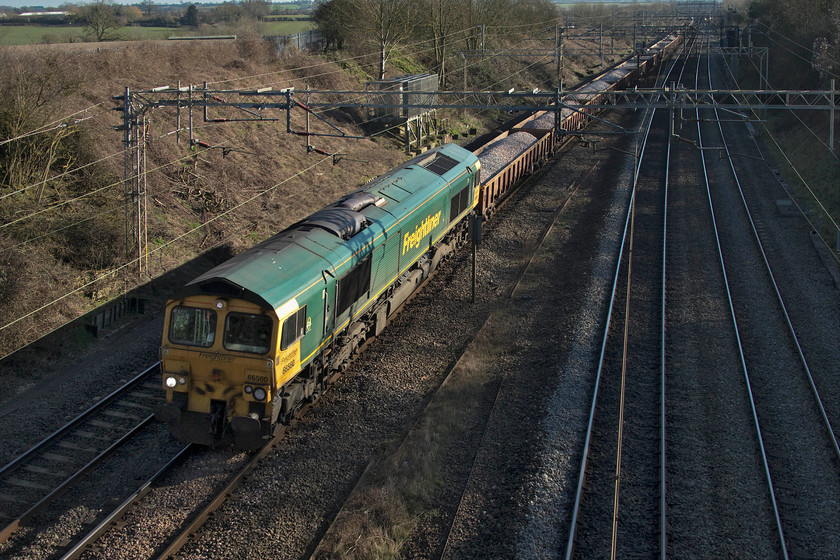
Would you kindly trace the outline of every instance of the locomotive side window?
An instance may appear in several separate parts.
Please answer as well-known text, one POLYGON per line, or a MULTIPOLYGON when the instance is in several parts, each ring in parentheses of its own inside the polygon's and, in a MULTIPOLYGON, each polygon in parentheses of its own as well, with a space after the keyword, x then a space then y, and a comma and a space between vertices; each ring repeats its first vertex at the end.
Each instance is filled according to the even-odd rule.
POLYGON ((286 319, 283 324, 281 339, 281 350, 284 350, 292 344, 304 336, 306 329, 306 305, 298 310, 295 314, 286 319))
POLYGON ((368 257, 354 269, 349 272, 337 282, 336 311, 336 317, 343 315, 350 307, 355 302, 366 293, 370 290, 371 274, 371 258, 368 257))
POLYGON ((462 213, 467 207, 469 203, 469 187, 465 187, 451 198, 450 215, 450 222, 462 213))
POLYGON ((215 310, 181 306, 177 306, 172 309, 170 317, 169 340, 173 343, 207 348, 213 345, 215 334, 217 316, 215 310))
POLYGON ((270 347, 272 328, 272 322, 270 317, 265 315, 231 312, 226 316, 223 343, 226 350, 263 354, 267 353, 270 347))

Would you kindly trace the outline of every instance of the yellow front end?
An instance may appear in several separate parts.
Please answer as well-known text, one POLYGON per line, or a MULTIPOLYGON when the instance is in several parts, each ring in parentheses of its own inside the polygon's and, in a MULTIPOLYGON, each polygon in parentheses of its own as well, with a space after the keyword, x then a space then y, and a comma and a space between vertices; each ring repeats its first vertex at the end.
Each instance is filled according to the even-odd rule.
POLYGON ((208 445, 233 445, 245 449, 259 448, 270 436, 277 415, 273 405, 281 372, 278 366, 278 322, 274 312, 247 301, 206 296, 191 296, 167 304, 161 354, 162 381, 167 403, 157 411, 157 417, 168 424, 176 437, 183 440, 208 445))

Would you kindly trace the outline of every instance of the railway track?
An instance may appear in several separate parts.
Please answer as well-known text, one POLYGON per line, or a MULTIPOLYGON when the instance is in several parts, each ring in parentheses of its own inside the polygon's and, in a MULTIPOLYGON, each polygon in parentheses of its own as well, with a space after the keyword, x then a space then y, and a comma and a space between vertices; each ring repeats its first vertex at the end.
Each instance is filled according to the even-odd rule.
MULTIPOLYGON (((774 556, 772 524, 761 477, 762 467, 751 436, 752 418, 744 406, 746 399, 732 365, 738 362, 738 350, 732 332, 720 268, 720 262, 706 190, 701 155, 707 152, 698 149, 696 115, 691 114, 674 128, 681 141, 674 143, 674 160, 680 171, 669 189, 669 215, 665 320, 667 352, 666 391, 668 442, 666 460, 668 538, 666 553, 672 557, 701 558, 725 556, 735 549, 744 557, 765 558, 774 556)), ((710 168, 718 161, 714 158, 709 158, 710 168)))
MULTIPOLYGON (((715 145, 723 148, 729 173, 710 173, 709 200, 715 214, 728 216, 717 231, 721 265, 726 279, 733 328, 740 350, 740 365, 754 422, 754 434, 761 453, 767 487, 767 499, 772 507, 779 554, 784 557, 827 557, 837 550, 837 528, 840 523, 840 509, 833 498, 840 490, 840 448, 828 413, 798 333, 799 328, 793 324, 762 237, 759 216, 753 216, 742 185, 743 178, 731 150, 719 115, 714 113, 715 124, 700 126, 701 145, 715 145)), ((712 80, 710 60, 708 67, 708 81, 712 80)))
MULTIPOLYGON (((838 492, 838 447, 831 421, 838 413, 836 390, 827 399, 819 393, 820 384, 830 388, 825 371, 836 352, 808 340, 815 330, 805 322, 796 323, 784 302, 785 284, 795 284, 790 273, 783 273, 784 283, 774 279, 772 260, 784 263, 784 256, 765 247, 764 238, 778 238, 765 207, 766 187, 746 187, 746 182, 762 185, 757 169, 746 165, 761 159, 733 157, 733 153, 746 153, 742 140, 737 150, 730 149, 728 135, 748 136, 727 118, 708 110, 690 116, 691 126, 678 129, 681 141, 674 148, 674 159, 682 170, 666 203, 643 205, 644 191, 640 189, 627 224, 633 232, 631 277, 637 277, 645 256, 637 233, 663 229, 649 220, 667 213, 667 245, 663 245, 662 282, 652 272, 649 282, 627 284, 626 314, 647 307, 650 327, 656 323, 655 300, 661 295, 661 352, 656 351, 655 336, 648 337, 647 348, 634 342, 639 322, 626 334, 620 329, 614 336, 616 372, 622 371, 626 360, 628 376, 614 374, 612 383, 604 376, 592 405, 595 425, 608 409, 614 422, 591 429, 591 445, 581 471, 578 494, 566 558, 631 554, 652 557, 708 558, 725 556, 736 549, 743 558, 831 557, 840 517, 830 496, 838 492), (656 296, 639 301, 632 296, 650 284, 656 296), (659 363, 663 375, 658 382, 650 370, 659 363), (634 527, 622 515, 648 520, 634 527), (724 154, 722 161, 706 157, 708 150, 724 154), (653 410, 661 404, 660 420, 655 423, 653 410), (640 367, 632 368, 634 356, 642 356, 640 367), (657 449, 661 452, 658 467, 652 457, 657 449), (658 425, 663 430, 657 446, 655 434, 658 425), (800 327, 811 333, 804 338, 797 334, 800 327), (615 506, 633 504, 629 513, 615 506), (764 208, 753 217, 749 207, 764 208)), ((619 309, 613 322, 622 323, 619 309)))
MULTIPOLYGON (((665 260, 668 186, 671 170, 671 140, 668 120, 672 116, 659 111, 650 115, 637 151, 638 157, 623 238, 620 265, 616 267, 609 314, 604 335, 575 500, 565 551, 565 558, 614 557, 625 555, 645 557, 664 556, 667 545, 665 507, 665 332, 663 320, 665 309, 665 260)), ((673 69, 662 78, 667 82, 673 69)))
POLYGON ((4 527, 0 533, 0 543, 4 543, 15 533, 78 480, 139 433, 153 421, 152 407, 157 403, 160 384, 158 370, 155 364, 147 369, 18 457, 0 469, 0 521, 4 527))
POLYGON ((186 445, 173 458, 136 490, 83 537, 75 543, 61 556, 61 560, 73 560, 80 557, 96 543, 98 539, 120 520, 131 508, 140 503, 143 498, 153 489, 154 485, 158 483, 182 461, 194 446, 186 445))

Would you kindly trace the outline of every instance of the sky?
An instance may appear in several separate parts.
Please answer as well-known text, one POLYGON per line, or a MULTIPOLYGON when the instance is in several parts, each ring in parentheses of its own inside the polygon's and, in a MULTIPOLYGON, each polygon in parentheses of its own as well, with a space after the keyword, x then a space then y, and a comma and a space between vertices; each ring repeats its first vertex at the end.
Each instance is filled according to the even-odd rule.
MULTIPOLYGON (((89 3, 89 0, 0 0, 0 8, 9 7, 17 9, 22 7, 33 8, 43 8, 46 12, 50 9, 57 10, 59 5, 64 4, 73 4, 80 5, 89 3)), ((155 4, 175 5, 182 4, 186 6, 192 3, 198 4, 205 3, 222 3, 226 0, 201 0, 185 1, 177 0, 159 1, 155 0, 155 4)), ((126 5, 138 5, 142 0, 114 0, 114 3, 126 5)), ((289 3, 278 0, 272 0, 274 4, 289 3)))

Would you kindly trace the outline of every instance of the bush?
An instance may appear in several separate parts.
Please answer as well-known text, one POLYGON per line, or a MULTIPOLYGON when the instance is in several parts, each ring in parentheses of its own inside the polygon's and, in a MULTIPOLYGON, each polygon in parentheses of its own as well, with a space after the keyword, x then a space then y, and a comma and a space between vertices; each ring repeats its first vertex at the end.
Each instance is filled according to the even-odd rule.
POLYGON ((0 253, 0 303, 5 303, 16 298, 21 284, 21 272, 25 266, 25 261, 22 255, 16 250, 10 250, 0 253))
MULTIPOLYGON (((16 138, 46 125, 56 117, 61 100, 77 91, 82 79, 72 71, 72 65, 66 63, 66 57, 59 57, 54 52, 37 58, 25 56, 11 50, 2 50, 0 54, 0 138, 16 138)), ((72 135, 72 127, 59 127, 40 134, 27 136, 17 141, 0 146, 0 187, 10 187, 18 189, 49 176, 51 168, 61 166, 66 155, 65 148, 66 139, 72 135)))
POLYGON ((82 223, 74 224, 79 220, 74 216, 62 218, 64 229, 55 236, 55 244, 54 254, 56 258, 75 268, 85 270, 103 270, 118 264, 122 253, 121 249, 125 243, 125 234, 122 220, 114 220, 113 215, 102 213, 82 223))

